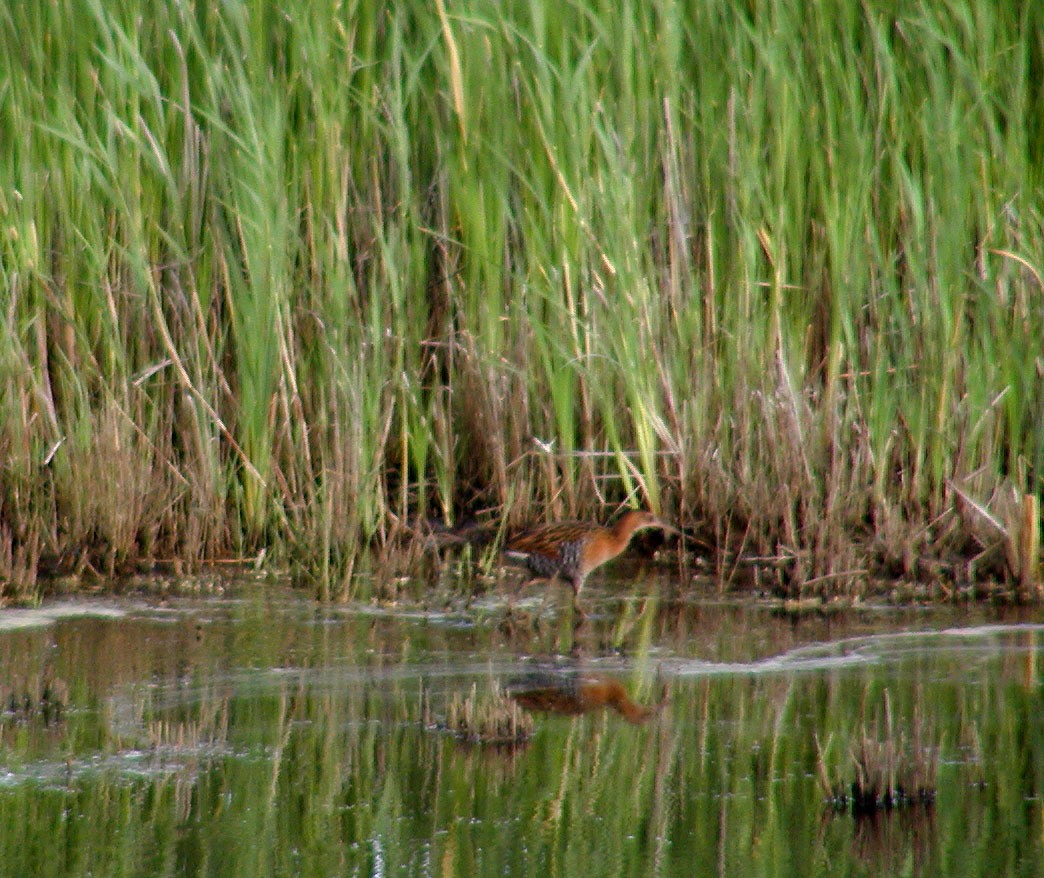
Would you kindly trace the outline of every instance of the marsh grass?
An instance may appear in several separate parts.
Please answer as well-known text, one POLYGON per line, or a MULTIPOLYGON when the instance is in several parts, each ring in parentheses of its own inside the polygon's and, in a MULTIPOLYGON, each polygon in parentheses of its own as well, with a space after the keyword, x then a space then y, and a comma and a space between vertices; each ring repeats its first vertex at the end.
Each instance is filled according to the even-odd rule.
POLYGON ((858 592, 872 574, 967 582, 1000 577, 1031 599, 1039 581, 1044 240, 1041 10, 1037 4, 955 2, 913 9, 899 3, 637 4, 466 1, 440 4, 285 3, 277 9, 128 0, 51 0, 0 11, 0 227, 0 577, 3 601, 38 598, 42 572, 115 574, 159 558, 191 567, 218 559, 259 557, 315 584, 320 597, 352 596, 361 552, 394 544, 411 518, 501 517, 506 526, 542 517, 606 516, 622 502, 656 507, 714 546, 719 584, 734 583, 741 558, 769 558, 762 580, 790 596, 858 592))
POLYGON ((931 729, 925 729, 921 716, 915 712, 910 729, 898 728, 893 715, 889 694, 885 689, 881 716, 866 721, 866 725, 850 746, 848 770, 844 772, 849 779, 841 780, 837 772, 833 778, 827 766, 827 752, 830 748, 830 740, 824 748, 816 737, 817 765, 821 789, 833 809, 863 816, 913 805, 929 805, 935 800, 938 765, 938 745, 931 740, 931 729))
POLYGON ((33 687, 17 690, 13 687, 0 694, 0 735, 8 727, 37 721, 45 727, 49 727, 59 724, 63 721, 68 703, 68 687, 62 679, 41 679, 34 681, 33 687))
POLYGON ((456 692, 450 699, 446 707, 445 721, 434 726, 448 731, 464 743, 497 746, 516 746, 525 744, 532 736, 534 729, 534 721, 515 701, 506 694, 498 681, 491 679, 481 692, 477 683, 473 684, 467 694, 456 692))

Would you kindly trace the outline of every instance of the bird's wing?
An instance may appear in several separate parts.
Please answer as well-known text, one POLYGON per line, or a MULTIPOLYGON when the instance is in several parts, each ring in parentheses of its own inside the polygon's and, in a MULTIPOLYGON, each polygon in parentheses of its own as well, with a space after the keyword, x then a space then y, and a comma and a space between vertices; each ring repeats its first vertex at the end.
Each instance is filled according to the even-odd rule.
POLYGON ((583 538, 596 527, 586 522, 559 522, 540 526, 520 534, 508 540, 505 547, 506 553, 531 554, 538 554, 553 558, 557 556, 561 545, 583 538))

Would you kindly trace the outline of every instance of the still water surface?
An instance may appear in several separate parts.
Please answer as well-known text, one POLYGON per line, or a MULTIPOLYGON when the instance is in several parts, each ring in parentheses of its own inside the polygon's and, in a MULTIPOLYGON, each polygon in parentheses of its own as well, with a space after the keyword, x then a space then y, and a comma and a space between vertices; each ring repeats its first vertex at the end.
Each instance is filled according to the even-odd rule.
POLYGON ((50 876, 263 875, 342 876, 455 875, 648 876, 1044 875, 1044 740, 1040 662, 1044 641, 1040 615, 985 609, 857 609, 833 617, 785 618, 762 606, 696 602, 669 606, 624 584, 595 594, 595 619, 576 633, 550 603, 538 630, 499 631, 497 606, 431 611, 317 605, 304 594, 248 583, 212 597, 85 599, 0 614, 0 875, 50 876), (864 736, 886 738, 886 707, 908 750, 937 757, 936 803, 867 819, 829 811, 817 773, 817 739, 830 777, 854 780, 853 752, 864 736), (530 687, 532 735, 525 745, 495 748, 463 743, 441 728, 451 704, 474 692, 480 706, 530 687), (591 681, 627 696, 607 707, 577 699, 591 681), (566 699, 531 694, 537 680, 566 699))

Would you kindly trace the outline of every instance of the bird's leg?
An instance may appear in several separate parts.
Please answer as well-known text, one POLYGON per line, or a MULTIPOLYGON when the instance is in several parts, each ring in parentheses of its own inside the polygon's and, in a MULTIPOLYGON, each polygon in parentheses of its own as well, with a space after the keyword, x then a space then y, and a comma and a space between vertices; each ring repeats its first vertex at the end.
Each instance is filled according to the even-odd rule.
POLYGON ((509 590, 508 603, 504 618, 499 625, 503 631, 513 633, 517 625, 535 625, 535 620, 530 620, 528 612, 522 611, 516 611, 515 603, 521 593, 530 581, 524 578, 519 578, 509 590))
POLYGON ((525 584, 525 579, 518 579, 513 585, 509 587, 508 602, 506 613, 507 618, 513 617, 515 610, 515 603, 525 584))
POLYGON ((535 613, 535 619, 539 620, 546 609, 549 593, 554 586, 557 576, 553 576, 547 579, 547 587, 542 589, 541 602, 535 613))
POLYGON ((524 582, 520 580, 509 586, 508 593, 507 606, 505 614, 498 627, 502 632, 510 637, 514 635, 516 628, 516 620, 514 604, 524 582))
POLYGON ((580 593, 582 586, 582 582, 578 583, 575 581, 571 582, 573 593, 573 610, 577 620, 575 627, 579 627, 585 623, 588 617, 580 603, 580 593))

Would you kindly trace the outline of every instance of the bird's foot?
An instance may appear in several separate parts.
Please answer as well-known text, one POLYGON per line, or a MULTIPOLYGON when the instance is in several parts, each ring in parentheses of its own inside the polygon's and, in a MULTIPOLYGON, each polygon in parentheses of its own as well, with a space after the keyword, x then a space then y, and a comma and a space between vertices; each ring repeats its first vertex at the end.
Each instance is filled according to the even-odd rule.
POLYGON ((498 629, 504 634, 510 637, 522 630, 534 627, 534 621, 527 612, 518 610, 509 606, 503 618, 498 625, 498 629))

